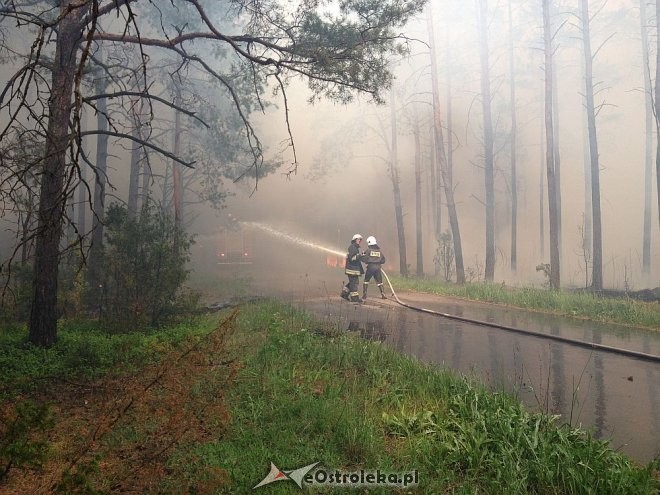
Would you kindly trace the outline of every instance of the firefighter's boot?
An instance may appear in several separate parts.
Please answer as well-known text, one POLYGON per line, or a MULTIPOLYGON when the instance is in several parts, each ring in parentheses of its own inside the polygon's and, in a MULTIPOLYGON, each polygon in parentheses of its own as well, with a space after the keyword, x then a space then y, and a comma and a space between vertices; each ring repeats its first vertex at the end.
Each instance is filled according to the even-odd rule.
POLYGON ((363 299, 367 299, 368 283, 365 282, 363 285, 363 293, 362 297, 363 299))
POLYGON ((384 285, 380 284, 378 286, 380 290, 381 295, 381 299, 387 299, 384 292, 383 286, 384 285))

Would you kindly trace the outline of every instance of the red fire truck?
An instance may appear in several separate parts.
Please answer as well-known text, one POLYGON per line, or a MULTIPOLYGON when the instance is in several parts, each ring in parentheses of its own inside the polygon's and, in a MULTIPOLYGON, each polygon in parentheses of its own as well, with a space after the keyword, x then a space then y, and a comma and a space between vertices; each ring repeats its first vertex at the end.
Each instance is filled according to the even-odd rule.
POLYGON ((217 246, 216 251, 218 264, 251 264, 253 261, 253 252, 252 233, 249 229, 241 228, 235 229, 226 229, 221 231, 217 237, 217 246))

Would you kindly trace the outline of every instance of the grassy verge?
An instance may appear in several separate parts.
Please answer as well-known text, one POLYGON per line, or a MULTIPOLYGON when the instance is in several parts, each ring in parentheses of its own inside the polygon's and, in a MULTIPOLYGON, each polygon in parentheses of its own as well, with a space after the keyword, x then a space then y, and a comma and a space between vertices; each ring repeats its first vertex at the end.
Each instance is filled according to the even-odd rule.
MULTIPOLYGON (((35 424, 23 438, 34 443, 43 430, 49 443, 35 472, 27 463, 0 483, 0 493, 34 493, 33 486, 54 487, 61 493, 109 493, 128 490, 140 493, 253 493, 252 489, 268 472, 271 461, 285 471, 317 462, 329 470, 399 472, 418 471, 419 484, 399 493, 576 493, 659 493, 658 462, 641 467, 580 430, 557 425, 551 417, 529 413, 509 395, 490 393, 480 386, 321 324, 286 305, 272 301, 246 305, 223 326, 208 318, 183 326, 146 335, 109 336, 62 328, 60 343, 46 352, 27 347, 12 332, 0 332, 4 360, 1 375, 22 390, 20 398, 32 397, 16 370, 49 383, 54 428, 36 412, 23 415, 35 424), (97 357, 80 367, 69 364, 71 356, 80 355, 79 347, 66 342, 84 340, 97 357), (93 376, 88 391, 63 386, 59 378, 93 376), (70 469, 73 454, 77 455, 74 469, 70 469), (48 362, 44 373, 38 362, 48 362)), ((282 481, 257 489, 263 493, 300 493, 293 481, 282 481)), ((6 452, 0 439, 0 472, 6 463, 6 452)), ((371 494, 397 492, 390 487, 370 490, 371 494)), ((0 404, 0 414, 16 399, 0 404)), ((5 434, 11 421, 0 422, 5 434)))
POLYGON ((462 286, 432 280, 417 278, 390 277, 395 290, 400 289, 417 291, 472 300, 513 306, 520 308, 580 318, 584 318, 607 323, 613 323, 660 329, 660 304, 640 302, 631 299, 602 297, 587 293, 556 291, 534 288, 515 288, 503 286, 499 284, 477 283, 468 283, 462 286))
MULTIPOLYGON (((660 486, 652 473, 652 466, 641 468, 582 431, 557 425, 550 417, 529 413, 516 401, 507 395, 490 393, 477 384, 431 368, 372 343, 319 327, 314 321, 276 302, 247 309, 231 342, 231 348, 244 364, 227 396, 232 420, 221 439, 181 450, 172 461, 180 465, 190 458, 199 460, 193 468, 201 473, 210 468, 225 470, 229 484, 221 493, 246 493, 267 474, 271 461, 282 469, 295 469, 317 461, 330 470, 378 469, 391 472, 418 470, 420 481, 415 493, 651 493, 660 486)), ((290 480, 259 488, 265 493, 295 493, 300 490, 290 480)), ((378 493, 392 493, 391 487, 378 493)))

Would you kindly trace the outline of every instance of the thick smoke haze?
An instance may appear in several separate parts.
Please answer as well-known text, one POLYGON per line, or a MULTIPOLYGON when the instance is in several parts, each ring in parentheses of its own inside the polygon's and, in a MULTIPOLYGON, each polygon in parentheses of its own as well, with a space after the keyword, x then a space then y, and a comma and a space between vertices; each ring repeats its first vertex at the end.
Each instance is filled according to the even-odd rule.
MULTIPOLYGON (((388 264, 398 271, 398 244, 388 160, 391 135, 390 100, 382 108, 362 101, 345 106, 321 103, 311 106, 302 99, 290 98, 290 122, 298 159, 297 175, 276 173, 259 180, 256 192, 248 184, 227 201, 227 209, 248 220, 259 220, 301 236, 308 236, 344 249, 353 233, 375 234, 389 255, 388 264)), ((644 94, 638 10, 609 2, 592 21, 592 47, 602 45, 593 63, 599 89, 595 97, 599 106, 597 122, 601 176, 601 203, 603 223, 603 270, 605 287, 637 289, 658 286, 660 278, 659 236, 654 185, 652 204, 651 272, 642 273, 642 251, 644 196, 644 94)), ((509 149, 510 115, 506 8, 500 4, 491 6, 489 27, 493 113, 496 130, 496 192, 495 203, 496 261, 495 282, 542 285, 545 279, 535 266, 549 262, 548 212, 543 125, 543 80, 540 9, 528 6, 514 15, 514 28, 520 34, 515 40, 518 130, 518 270, 513 274, 509 265, 511 219, 509 149), (541 189, 543 193, 544 246, 539 225, 541 189)), ((466 266, 483 272, 485 244, 482 135, 476 14, 471 7, 450 2, 435 4, 434 25, 440 50, 439 61, 443 115, 452 104, 455 189, 466 266), (447 75, 452 75, 452 89, 447 99, 447 75)), ((559 110, 557 116, 559 150, 561 160, 562 228, 561 236, 562 286, 585 286, 585 275, 581 231, 584 225, 584 173, 586 133, 580 44, 573 14, 558 7, 553 20, 558 30, 555 69, 559 110)), ((415 272, 415 201, 414 148, 410 123, 418 120, 422 129, 422 200, 425 274, 433 275, 435 246, 431 209, 430 83, 424 19, 410 29, 412 54, 397 63, 394 90, 398 132, 398 165, 401 185, 408 266, 415 272)), ((273 109, 258 122, 272 152, 282 148, 287 139, 281 114, 273 109)), ((443 211, 443 230, 448 229, 447 212, 443 211)), ((305 94, 304 87, 295 87, 291 94, 305 94)), ((282 155, 292 160, 290 148, 282 155)))
MULTIPOLYGON (((265 151, 266 161, 281 163, 278 169, 257 179, 248 175, 234 184, 230 177, 206 179, 206 183, 218 181, 225 196, 218 211, 186 192, 185 225, 200 238, 199 249, 212 244, 200 240, 220 235, 231 218, 261 223, 344 251, 354 233, 376 236, 388 257, 388 270, 399 272, 399 252, 391 176, 392 104, 396 118, 398 148, 396 158, 401 195, 409 272, 416 273, 415 167, 414 129, 419 128, 420 143, 423 258, 425 275, 435 275, 434 257, 436 250, 432 205, 439 198, 443 202, 441 231, 449 230, 446 208, 434 182, 430 62, 426 13, 404 30, 411 53, 391 63, 395 74, 392 92, 384 92, 385 103, 377 106, 361 95, 347 105, 319 101, 309 105, 310 92, 301 80, 290 81, 285 102, 275 84, 263 100, 272 103, 249 117, 265 151)), ((644 273, 642 262, 645 178, 644 91, 639 9, 635 2, 591 2, 594 58, 603 228, 603 270, 605 287, 636 289, 660 286, 660 242, 655 175, 651 177, 651 260, 649 273, 644 273)), ((544 285, 546 278, 536 267, 550 261, 544 127, 542 26, 540 2, 513 2, 513 55, 515 70, 517 120, 518 268, 512 272, 509 260, 511 249, 511 106, 510 95, 508 2, 488 2, 487 16, 495 159, 495 283, 544 285)), ((454 187, 466 269, 473 279, 483 278, 485 257, 485 213, 483 131, 476 3, 434 0, 432 21, 435 33, 441 113, 446 138, 452 137, 454 187)), ((553 2, 552 20, 555 32, 556 119, 558 147, 561 161, 561 280, 564 287, 585 287, 587 279, 581 233, 584 226, 586 138, 583 66, 576 2, 553 2)), ((117 140, 110 141, 107 203, 127 198, 130 146, 117 140)), ((163 149, 171 149, 172 110, 154 106, 154 138, 163 149)), ((167 181, 172 162, 153 153, 149 165, 156 178, 155 191, 167 181)), ((655 15, 648 8, 651 75, 655 75, 655 15)), ((193 128, 182 135, 182 156, 186 159, 190 144, 201 130, 193 128)), ((242 158, 231 157, 237 174, 250 168, 249 154, 242 158)), ((295 261, 299 247, 273 244, 270 249, 281 249, 295 261)), ((220 168, 230 159, 209 148, 210 157, 220 168)), ((2 219, 4 232, 10 232, 16 222, 8 214, 2 219)), ((13 245, 13 234, 2 235, 3 253, 13 245)), ((200 258, 211 264, 217 255, 215 246, 200 258)), ((95 139, 84 139, 89 156, 95 156, 95 139)), ((254 256, 268 244, 268 236, 261 234, 254 256)), ((91 126, 96 117, 88 108, 81 117, 91 126)), ((153 192, 166 203, 169 192, 153 192)), ((87 213, 87 230, 93 217, 87 213)), ((30 37, 22 33, 27 48, 30 37)), ((186 87, 191 96, 197 89, 186 87)))

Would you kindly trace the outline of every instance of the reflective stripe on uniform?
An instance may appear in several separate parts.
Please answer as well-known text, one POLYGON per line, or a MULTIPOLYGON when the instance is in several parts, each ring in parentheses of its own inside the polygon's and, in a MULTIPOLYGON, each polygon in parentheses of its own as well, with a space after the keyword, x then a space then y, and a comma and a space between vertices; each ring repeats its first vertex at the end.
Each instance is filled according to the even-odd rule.
POLYGON ((353 275, 358 276, 362 274, 360 270, 346 269, 345 272, 345 274, 349 275, 353 275))

